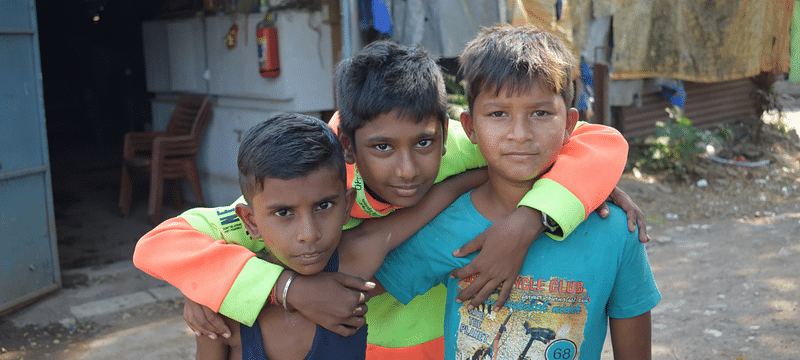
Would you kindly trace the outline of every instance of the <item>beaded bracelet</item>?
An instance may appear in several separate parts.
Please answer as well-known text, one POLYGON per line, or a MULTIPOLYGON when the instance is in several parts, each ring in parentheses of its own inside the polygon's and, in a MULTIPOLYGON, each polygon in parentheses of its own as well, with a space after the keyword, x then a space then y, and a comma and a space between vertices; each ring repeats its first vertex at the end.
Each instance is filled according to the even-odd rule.
POLYGON ((287 303, 286 300, 288 292, 289 287, 297 273, 295 271, 290 277, 285 284, 284 288, 283 289, 283 293, 282 304, 285 310, 288 311, 287 303))

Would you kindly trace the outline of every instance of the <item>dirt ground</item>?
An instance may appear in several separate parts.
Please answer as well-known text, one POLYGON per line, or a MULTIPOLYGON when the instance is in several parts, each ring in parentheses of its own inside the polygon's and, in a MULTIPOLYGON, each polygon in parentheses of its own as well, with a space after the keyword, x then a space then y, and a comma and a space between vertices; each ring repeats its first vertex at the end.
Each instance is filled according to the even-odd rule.
MULTIPOLYGON (((660 304, 652 311, 654 359, 800 359, 800 323, 798 282, 800 243, 800 142, 796 132, 785 133, 775 126, 766 126, 759 140, 749 136, 725 149, 732 159, 745 154, 758 154, 758 160, 771 160, 767 166, 747 167, 702 160, 690 169, 689 181, 670 181, 662 174, 648 175, 632 169, 625 173, 618 187, 626 191, 646 214, 652 240, 647 246, 652 268, 663 298, 660 304)), ((781 120, 797 126, 800 120, 796 111, 781 120)), ((611 358, 607 345, 604 358, 611 358)), ((769 120, 774 124, 777 116, 769 120)))
MULTIPOLYGON (((747 167, 702 160, 692 167, 688 181, 672 181, 662 174, 648 174, 630 167, 619 184, 647 215, 649 232, 653 239, 647 246, 651 264, 664 300, 652 311, 653 359, 800 359, 800 289, 798 283, 800 244, 800 141, 795 132, 784 133, 774 126, 767 126, 759 140, 746 134, 726 149, 733 158, 741 154, 770 160, 766 166, 747 167)), ((91 340, 148 323, 181 316, 181 302, 170 302, 132 310, 118 316, 91 322, 64 325, 57 323, 17 329, 0 317, 0 359, 73 359, 91 340)), ((105 218, 97 219, 112 226, 134 226, 131 237, 136 238, 150 226, 145 224, 124 225, 105 218)), ((800 106, 796 106, 788 113, 795 128, 800 127, 800 106)), ((133 243, 126 240, 122 252, 114 255, 129 258, 133 243)), ((65 286, 83 286, 82 279, 65 279, 65 286)), ((85 265, 89 260, 76 255, 74 263, 85 265)), ((603 359, 612 359, 610 346, 606 346, 603 359)), ((114 185, 101 191, 115 193, 114 185)), ((77 236, 66 229, 60 233, 77 236)))

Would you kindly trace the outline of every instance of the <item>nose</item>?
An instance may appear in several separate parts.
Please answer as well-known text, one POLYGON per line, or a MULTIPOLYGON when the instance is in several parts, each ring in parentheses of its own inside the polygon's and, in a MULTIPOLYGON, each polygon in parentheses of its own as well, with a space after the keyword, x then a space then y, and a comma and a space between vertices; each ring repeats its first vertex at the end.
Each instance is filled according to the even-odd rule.
POLYGON ((525 116, 519 115, 513 117, 512 123, 508 133, 508 139, 519 142, 524 142, 533 139, 533 131, 530 120, 525 116))
POLYGON ((300 217, 298 226, 297 237, 297 241, 301 242, 312 243, 320 239, 321 237, 321 232, 316 218, 311 214, 307 214, 300 217))
POLYGON ((410 151, 402 151, 398 153, 398 160, 395 166, 395 175, 401 179, 409 181, 415 178, 419 173, 419 169, 413 155, 410 151))

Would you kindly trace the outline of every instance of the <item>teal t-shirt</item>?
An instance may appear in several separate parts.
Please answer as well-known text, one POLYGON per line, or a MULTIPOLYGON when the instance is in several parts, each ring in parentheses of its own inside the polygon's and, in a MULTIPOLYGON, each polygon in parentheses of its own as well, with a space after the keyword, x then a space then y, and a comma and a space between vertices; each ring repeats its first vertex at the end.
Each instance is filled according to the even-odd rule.
POLYGON ((627 318, 637 316, 652 309, 661 299, 650 268, 644 245, 639 242, 637 233, 630 233, 627 228, 627 218, 622 210, 612 205, 609 217, 603 220, 594 212, 566 238, 557 242, 542 234, 531 246, 508 302, 498 313, 491 310, 497 298, 497 291, 479 308, 472 311, 454 301, 458 292, 469 284, 472 279, 449 279, 449 272, 466 265, 474 256, 459 258, 451 256, 452 252, 489 227, 491 223, 477 212, 471 201, 471 192, 461 197, 424 228, 388 255, 376 277, 393 296, 405 303, 437 284, 442 283, 448 287, 445 317, 445 359, 471 358, 475 355, 490 355, 498 359, 549 359, 600 358, 609 318, 627 318))

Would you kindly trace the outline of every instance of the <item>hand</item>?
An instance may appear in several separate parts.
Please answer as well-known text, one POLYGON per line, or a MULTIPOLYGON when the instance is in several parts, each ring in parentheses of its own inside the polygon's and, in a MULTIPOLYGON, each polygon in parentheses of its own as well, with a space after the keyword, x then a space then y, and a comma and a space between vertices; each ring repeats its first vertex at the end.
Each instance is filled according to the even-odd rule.
MULTIPOLYGON (((630 232, 634 232, 637 225, 639 229, 639 238, 640 242, 645 243, 650 241, 650 237, 647 233, 646 226, 646 219, 644 214, 626 193, 617 187, 616 186, 609 196, 608 200, 620 207, 626 213, 628 221, 628 228, 630 232)), ((596 210, 601 217, 605 218, 608 214, 608 206, 604 203, 596 210), (605 217, 602 210, 605 209, 605 217)))
POLYGON ((298 275, 291 284, 287 296, 287 303, 315 323, 335 333, 345 337, 354 335, 358 329, 364 325, 367 308, 365 304, 369 297, 369 291, 375 287, 374 283, 341 273, 320 273, 308 276, 298 275))
POLYGON ((221 316, 206 306, 197 303, 185 296, 184 315, 184 319, 187 324, 197 336, 206 335, 212 340, 216 340, 219 335, 228 339, 231 335, 230 330, 224 322, 221 316))
POLYGON ((541 234, 543 227, 541 220, 541 211, 526 207, 521 207, 502 221, 492 225, 482 233, 453 253, 453 256, 462 257, 476 251, 481 250, 472 261, 463 268, 453 270, 450 274, 452 278, 465 278, 479 273, 472 283, 459 294, 455 300, 459 303, 472 298, 468 306, 469 311, 482 303, 502 284, 502 288, 494 305, 494 311, 499 311, 509 296, 532 242, 541 234))

